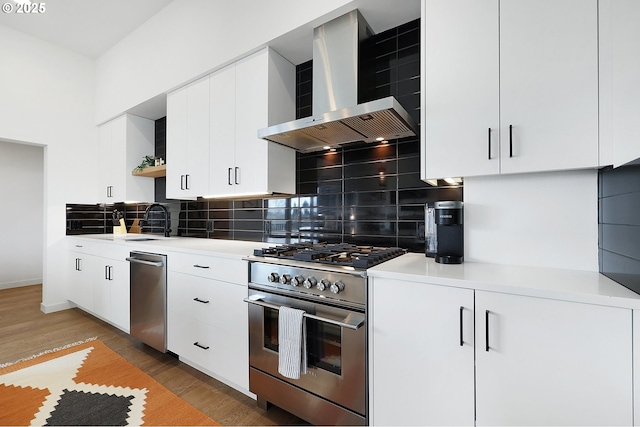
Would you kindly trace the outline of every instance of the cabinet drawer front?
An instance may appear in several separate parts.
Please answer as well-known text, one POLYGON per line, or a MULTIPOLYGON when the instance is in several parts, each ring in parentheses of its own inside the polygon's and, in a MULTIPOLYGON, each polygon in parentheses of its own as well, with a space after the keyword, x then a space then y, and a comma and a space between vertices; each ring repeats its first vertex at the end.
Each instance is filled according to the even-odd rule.
POLYGON ((245 337, 232 334, 207 324, 170 311, 168 322, 168 349, 181 357, 190 361, 213 373, 230 381, 248 390, 248 341, 245 337))
POLYGON ((225 258, 220 258, 213 256, 178 253, 170 253, 168 259, 168 270, 187 274, 229 282, 241 284, 247 284, 248 280, 248 269, 247 262, 242 260, 236 260, 225 258))
POLYGON ((71 251, 97 256, 110 259, 124 261, 129 256, 130 252, 133 248, 126 244, 114 242, 105 242, 93 241, 86 239, 69 239, 68 246, 71 251))
POLYGON ((238 285, 189 275, 175 272, 169 272, 168 279, 168 299, 169 309, 185 316, 234 333, 247 333, 248 314, 246 304, 243 300, 247 293, 246 288, 238 285))
POLYGON ((212 348, 216 338, 211 327, 204 323, 171 311, 168 312, 167 333, 167 346, 169 350, 183 357, 208 369, 208 362, 213 352, 212 348))

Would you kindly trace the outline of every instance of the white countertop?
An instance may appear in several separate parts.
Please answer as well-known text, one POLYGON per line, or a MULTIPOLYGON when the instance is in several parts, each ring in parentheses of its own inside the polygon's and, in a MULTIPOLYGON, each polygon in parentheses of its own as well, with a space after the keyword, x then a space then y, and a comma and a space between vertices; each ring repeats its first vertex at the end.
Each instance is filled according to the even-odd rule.
MULTIPOLYGON (((640 295, 597 272, 466 262, 456 265, 439 264, 419 253, 409 253, 378 265, 367 270, 368 277, 377 278, 386 278, 413 282, 482 290, 603 305, 635 309, 640 309, 640 295)), ((215 239, 180 237, 165 237, 156 235, 140 234, 130 234, 115 237, 111 234, 90 234, 67 237, 73 238, 109 242, 120 245, 130 245, 133 250, 160 252, 180 252, 215 256, 233 259, 242 259, 253 254, 252 250, 275 245, 270 243, 215 239), (152 238, 156 240, 136 241, 141 238, 152 238)))
POLYGON ((253 254, 254 249, 273 246, 275 244, 260 242, 253 242, 233 240, 199 238, 179 237, 171 237, 167 238, 159 235, 139 234, 129 234, 115 237, 113 234, 92 234, 72 236, 67 236, 71 238, 94 240, 129 245, 133 248, 135 245, 135 250, 159 252, 181 252, 208 255, 215 255, 219 257, 223 257, 235 259, 240 259, 253 254), (153 238, 154 240, 137 241, 142 238, 153 238))
POLYGON ((640 295, 597 272, 531 267, 513 266, 470 262, 454 265, 437 264, 432 258, 427 258, 424 254, 410 253, 370 268, 367 273, 369 277, 394 279, 420 283, 426 283, 522 295, 636 309, 640 309, 640 295))

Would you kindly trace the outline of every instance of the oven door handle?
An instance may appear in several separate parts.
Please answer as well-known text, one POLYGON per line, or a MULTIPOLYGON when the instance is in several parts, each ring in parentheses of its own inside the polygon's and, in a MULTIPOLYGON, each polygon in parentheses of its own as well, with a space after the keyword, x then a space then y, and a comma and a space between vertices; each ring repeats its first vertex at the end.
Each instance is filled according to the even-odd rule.
MULTIPOLYGON (((341 321, 327 318, 308 313, 304 313, 304 317, 324 322, 346 328, 356 330, 363 326, 365 321, 365 315, 358 313, 351 313, 341 321)), ((263 307, 279 310, 281 306, 262 301, 264 297, 260 295, 253 295, 242 300, 245 302, 263 307)))

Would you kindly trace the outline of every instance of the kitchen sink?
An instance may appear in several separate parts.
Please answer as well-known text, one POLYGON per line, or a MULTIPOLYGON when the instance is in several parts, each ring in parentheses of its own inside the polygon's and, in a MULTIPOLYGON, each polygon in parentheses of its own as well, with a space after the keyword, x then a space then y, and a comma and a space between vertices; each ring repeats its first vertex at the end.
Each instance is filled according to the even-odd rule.
POLYGON ((129 242, 135 241, 133 242, 146 241, 160 240, 156 238, 146 237, 141 237, 139 238, 128 238, 123 240, 129 242))

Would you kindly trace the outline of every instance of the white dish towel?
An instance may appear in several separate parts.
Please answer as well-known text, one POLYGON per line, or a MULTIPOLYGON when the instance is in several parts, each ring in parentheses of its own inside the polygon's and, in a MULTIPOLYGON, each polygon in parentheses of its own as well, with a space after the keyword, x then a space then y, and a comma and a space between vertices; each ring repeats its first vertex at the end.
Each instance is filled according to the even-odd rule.
POLYGON ((278 372, 286 378, 295 379, 299 379, 301 374, 307 374, 306 339, 306 327, 304 319, 305 312, 302 310, 281 306, 279 312, 278 329, 279 351, 279 361, 278 372))

